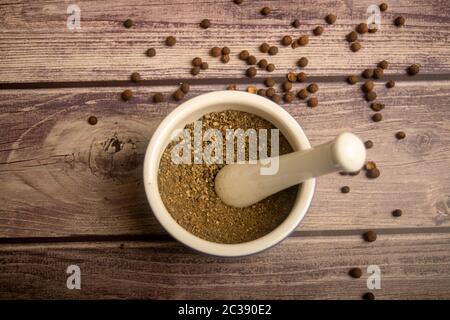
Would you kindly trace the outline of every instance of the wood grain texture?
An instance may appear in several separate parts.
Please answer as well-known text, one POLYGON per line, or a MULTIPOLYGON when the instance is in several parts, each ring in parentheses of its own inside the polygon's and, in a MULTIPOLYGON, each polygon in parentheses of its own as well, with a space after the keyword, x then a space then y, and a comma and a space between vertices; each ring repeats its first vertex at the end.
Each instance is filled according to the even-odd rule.
POLYGON ((371 290, 378 299, 450 299, 450 234, 436 234, 432 235, 381 235, 376 242, 368 244, 358 236, 326 237, 290 237, 275 248, 254 256, 236 259, 228 259, 208 257, 193 253, 178 243, 121 242, 38 245, 20 245, 10 246, 0 245, 0 299, 50 298, 55 299, 144 298, 169 299, 360 299, 362 294, 368 291, 366 282, 370 274, 366 272, 369 265, 377 265, 381 272, 381 289, 371 290), (81 290, 67 290, 66 285, 66 268, 73 263, 81 268, 81 290), (358 279, 352 279, 348 274, 349 268, 360 267, 364 275, 358 279))
MULTIPOLYGON (((2 182, 0 189, 0 237, 46 237, 50 236, 160 234, 164 232, 150 212, 141 182, 142 162, 148 141, 159 122, 178 104, 171 100, 161 104, 150 103, 152 92, 160 91, 170 95, 174 87, 135 87, 135 99, 127 103, 120 101, 121 88, 92 88, 29 90, 0 90, 0 178, 2 182), (98 115, 99 123, 94 126, 87 124, 89 115, 98 115)), ((319 83, 319 107, 312 109, 297 101, 284 107, 302 126, 313 145, 322 144, 344 130, 353 131, 363 139, 372 139, 375 147, 368 151, 368 159, 376 161, 381 171, 380 179, 370 180, 362 174, 352 177, 335 174, 319 178, 313 205, 298 230, 356 230, 372 228, 412 228, 445 227, 450 225, 450 170, 450 110, 447 106, 450 98, 450 82, 398 82, 394 89, 386 90, 381 82, 375 85, 381 102, 385 103, 384 120, 375 124, 369 119, 373 112, 362 98, 359 88, 342 83, 319 83), (404 216, 398 219, 392 217, 391 211, 397 208, 404 209, 404 216), (407 139, 400 141, 394 138, 398 130, 406 131, 407 139), (351 189, 350 194, 341 194, 339 188, 347 184, 351 189)), ((193 86, 187 98, 206 92, 224 88, 218 86, 193 86)), ((296 89, 301 88, 301 84, 295 84, 296 89)))
POLYGON ((68 2, 58 2, 47 0, 33 1, 18 1, 1 5, 0 48, 1 63, 0 74, 0 83, 17 82, 119 80, 127 80, 131 72, 139 71, 145 79, 176 79, 189 77, 190 61, 197 55, 209 62, 210 69, 199 74, 199 78, 243 77, 246 64, 236 58, 240 50, 247 49, 259 59, 266 58, 277 66, 277 70, 272 74, 281 75, 296 68, 296 62, 300 56, 308 56, 310 63, 307 71, 313 75, 347 75, 364 68, 372 66, 384 58, 392 62, 388 73, 404 73, 407 66, 413 63, 422 64, 421 73, 450 73, 450 47, 448 41, 450 33, 450 9, 445 1, 401 0, 389 3, 389 10, 382 14, 382 26, 379 32, 362 36, 363 50, 352 54, 344 37, 357 24, 366 20, 368 16, 367 9, 374 1, 326 0, 315 1, 312 7, 309 1, 246 1, 240 6, 234 5, 231 0, 171 1, 116 0, 112 1, 76 1, 81 10, 81 29, 73 31, 66 27, 68 2), (279 46, 281 37, 288 34, 296 38, 303 34, 311 34, 310 45, 295 50, 279 46), (232 51, 232 60, 226 66, 207 54, 212 46, 229 46, 232 51), (265 41, 280 47, 279 54, 271 57, 258 51, 259 45, 265 41), (326 26, 323 17, 329 13, 334 13, 339 17, 335 25, 326 26), (406 17, 406 25, 400 29, 392 25, 393 19, 400 14, 406 17), (164 45, 164 38, 171 34, 177 38, 176 46, 169 48, 164 45), (325 33, 319 37, 312 36, 311 31, 316 25, 324 25, 325 33), (204 30, 197 25, 203 18, 209 18, 212 22, 211 28, 204 30), (259 12, 264 5, 272 6, 273 12, 268 16, 263 18, 259 12), (126 18, 132 18, 136 24, 130 29, 125 29, 122 24, 126 18), (157 55, 153 58, 146 57, 144 53, 150 47, 156 47, 157 55), (302 24, 298 30, 289 25, 297 17, 302 24))

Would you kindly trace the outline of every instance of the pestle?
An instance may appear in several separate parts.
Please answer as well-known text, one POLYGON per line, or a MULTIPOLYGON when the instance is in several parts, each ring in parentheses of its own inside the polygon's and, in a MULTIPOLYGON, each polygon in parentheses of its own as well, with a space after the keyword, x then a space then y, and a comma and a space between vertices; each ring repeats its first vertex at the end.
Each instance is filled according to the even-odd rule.
POLYGON ((277 157, 270 158, 272 164, 264 164, 260 161, 255 164, 228 164, 220 170, 215 179, 215 189, 217 194, 226 205, 240 208, 249 206, 273 194, 309 179, 337 171, 354 172, 360 170, 365 163, 366 151, 363 143, 355 134, 345 132, 340 134, 333 140, 310 149, 294 152, 277 157), (270 167, 275 168, 278 160, 278 169, 271 172, 270 167))

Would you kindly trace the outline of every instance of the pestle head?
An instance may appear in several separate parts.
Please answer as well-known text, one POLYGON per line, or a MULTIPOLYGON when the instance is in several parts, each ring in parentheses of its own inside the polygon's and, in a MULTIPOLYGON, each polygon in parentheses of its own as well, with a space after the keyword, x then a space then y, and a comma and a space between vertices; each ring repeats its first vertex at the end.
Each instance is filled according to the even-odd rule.
POLYGON ((365 147, 363 143, 357 136, 349 132, 345 132, 338 135, 335 139, 332 148, 332 152, 335 163, 340 166, 344 170, 348 172, 354 172, 360 170, 364 164, 366 159, 366 151, 365 147))

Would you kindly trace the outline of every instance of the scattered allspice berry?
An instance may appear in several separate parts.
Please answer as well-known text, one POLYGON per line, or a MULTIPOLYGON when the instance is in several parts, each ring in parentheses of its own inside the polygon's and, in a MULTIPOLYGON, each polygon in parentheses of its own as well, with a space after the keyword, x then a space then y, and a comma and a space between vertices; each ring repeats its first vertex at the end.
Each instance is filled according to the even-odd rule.
POLYGON ((391 80, 386 83, 386 87, 390 89, 395 87, 395 81, 391 80))
POLYGON ((298 41, 293 41, 291 45, 292 49, 295 49, 299 47, 298 41))
POLYGON ((364 240, 368 242, 373 242, 377 239, 377 235, 376 232, 372 231, 368 231, 363 234, 363 236, 364 240))
POLYGON ((230 55, 226 54, 225 54, 221 56, 221 62, 225 64, 229 62, 230 60, 230 55))
POLYGON ((388 5, 386 3, 382 3, 379 5, 380 11, 384 12, 388 9, 388 5))
POLYGON ((302 72, 301 72, 297 74, 297 81, 300 82, 304 82, 306 81, 308 77, 306 73, 302 72))
POLYGON ((304 46, 308 44, 309 42, 309 37, 307 35, 304 35, 300 36, 298 40, 298 44, 301 46, 304 46))
POLYGON ((334 24, 336 20, 336 16, 333 14, 329 14, 325 17, 325 21, 329 24, 334 24))
POLYGON ((256 57, 252 55, 248 57, 246 61, 248 65, 256 65, 257 61, 256 57))
POLYGON ((273 87, 275 85, 275 81, 271 78, 267 78, 264 80, 264 84, 268 87, 273 87))
POLYGON ((361 23, 357 25, 356 30, 359 34, 364 34, 368 32, 368 25, 365 23, 361 23))
POLYGON ((363 294, 362 298, 364 299, 362 300, 375 300, 375 297, 373 293, 372 292, 368 292, 364 294, 363 294))
POLYGON ((348 173, 350 176, 355 176, 359 174, 360 172, 360 170, 357 171, 348 173))
POLYGON ((272 99, 275 103, 279 103, 281 100, 281 99, 280 95, 276 94, 275 94, 271 97, 272 99))
POLYGON ((183 99, 184 98, 184 94, 182 90, 180 89, 179 89, 175 91, 173 95, 173 98, 177 101, 179 101, 183 99))
POLYGON ((375 162, 373 161, 369 161, 365 164, 364 168, 367 172, 368 171, 375 169, 377 167, 375 162))
POLYGON ((154 57, 156 54, 156 50, 153 48, 149 48, 146 52, 147 56, 150 57, 154 57))
POLYGON ((137 72, 133 72, 130 77, 131 81, 135 83, 139 82, 141 79, 141 77, 139 73, 137 72))
POLYGON ((392 211, 392 215, 395 217, 399 217, 402 216, 403 213, 401 209, 396 209, 392 211))
POLYGON ((396 26, 400 27, 404 25, 406 20, 405 19, 403 16, 397 16, 399 17, 395 18, 394 23, 396 26))
POLYGON ((405 138, 406 136, 405 132, 401 131, 400 131, 395 134, 397 135, 395 135, 398 140, 401 140, 405 138))
POLYGON ((355 42, 358 38, 358 36, 356 32, 354 31, 352 31, 346 35, 346 40, 349 42, 355 42))
POLYGON ((90 116, 88 119, 88 123, 91 125, 96 125, 98 121, 97 119, 98 118, 94 116, 90 116))
POLYGON ((382 78, 384 74, 384 70, 382 68, 378 67, 373 70, 373 78, 377 79, 381 79, 382 78))
POLYGON ((309 107, 313 108, 318 106, 318 101, 317 97, 312 97, 308 99, 307 104, 309 107))
POLYGON ((261 9, 261 14, 265 16, 269 15, 271 13, 271 9, 269 7, 265 7, 261 9))
POLYGON ((295 19, 292 23, 291 25, 295 28, 299 28, 300 26, 300 21, 297 19, 295 19))
POLYGON ((272 55, 276 55, 278 52, 278 47, 274 46, 271 46, 268 51, 268 54, 274 56, 272 55))
POLYGON ((366 171, 366 176, 371 179, 374 179, 379 177, 380 176, 380 172, 378 168, 376 168, 366 171))
POLYGON ((287 79, 292 82, 295 82, 297 79, 297 75, 293 72, 289 72, 287 75, 287 79))
POLYGON ((209 28, 211 24, 209 19, 203 19, 200 23, 200 27, 205 29, 209 28))
POLYGON ((200 57, 196 57, 191 61, 193 62, 191 62, 194 67, 200 67, 201 63, 202 65, 202 59, 200 57))
POLYGON ((190 85, 187 83, 182 83, 180 86, 180 90, 185 94, 187 94, 188 93, 190 89, 190 85))
POLYGON ((298 91, 297 96, 298 98, 302 100, 306 99, 309 95, 309 93, 306 89, 302 89, 298 91))
POLYGON ((257 94, 264 97, 266 96, 266 90, 264 89, 258 89, 257 94))
POLYGON ((206 62, 202 62, 200 66, 201 69, 204 70, 208 69, 209 67, 208 63, 206 62))
POLYGON ((166 45, 169 46, 174 46, 176 43, 176 38, 172 36, 168 36, 165 41, 166 45))
POLYGON ((378 112, 384 109, 385 107, 385 105, 381 103, 372 103, 370 106, 370 107, 373 111, 378 112))
POLYGON ((374 82, 371 80, 367 80, 361 87, 362 91, 367 93, 373 90, 374 86, 374 82))
POLYGON ((260 46, 260 51, 263 53, 267 53, 269 51, 270 45, 267 43, 262 43, 260 46))
POLYGON ((313 33, 315 36, 319 36, 323 34, 324 28, 320 26, 318 26, 313 29, 313 33))
POLYGON ((275 69, 275 65, 271 63, 269 63, 266 68, 266 71, 271 72, 273 72, 275 69))
POLYGON ((369 68, 367 69, 365 69, 362 73, 363 78, 364 78, 368 79, 373 77, 373 74, 374 70, 369 68))
POLYGON ((153 102, 158 103, 160 103, 164 101, 164 95, 161 93, 155 93, 153 96, 153 102))
POLYGON ((127 89, 122 92, 121 96, 124 101, 128 101, 132 99, 133 95, 132 91, 128 89, 127 89))
POLYGON ((303 68, 307 66, 309 61, 308 60, 306 57, 302 57, 298 60, 297 65, 302 68, 303 68))
POLYGON ((199 74, 200 72, 200 67, 196 67, 198 66, 194 67, 191 69, 191 74, 195 76, 199 74))
POLYGON ((368 32, 372 34, 377 32, 378 31, 377 24, 373 23, 369 25, 368 28, 368 32))
POLYGON ((389 67, 389 62, 386 60, 382 60, 384 61, 379 62, 378 67, 379 67, 385 70, 389 67))
POLYGON ((419 73, 420 69, 419 65, 415 64, 412 64, 412 65, 408 67, 407 71, 409 75, 413 76, 419 73))
POLYGON ((131 28, 133 25, 133 21, 130 19, 126 19, 128 20, 125 20, 123 24, 125 28, 131 28))
POLYGON ((257 71, 255 67, 251 67, 247 69, 246 72, 247 77, 255 77, 257 73, 257 71))
POLYGON ((291 82, 287 80, 285 80, 282 85, 283 92, 284 91, 286 92, 291 90, 292 88, 292 82, 291 82))
POLYGON ((230 48, 228 47, 223 47, 221 51, 222 55, 229 55, 231 52, 230 48))
POLYGON ((248 51, 246 50, 244 50, 239 53, 239 58, 240 60, 244 60, 244 61, 248 59, 250 55, 248 51))
POLYGON ((289 92, 288 92, 284 94, 283 99, 286 103, 291 103, 293 101, 294 97, 293 93, 289 92))
POLYGON ((258 62, 258 66, 262 69, 266 69, 267 65, 268 65, 268 61, 266 59, 262 59, 258 62))
POLYGON ((236 84, 230 84, 227 86, 227 90, 236 90, 237 89, 236 84))
POLYGON ((242 4, 243 2, 243 0, 234 0, 234 3, 238 5, 242 4))
POLYGON ((292 37, 286 35, 286 36, 283 37, 281 41, 282 45, 287 46, 289 46, 292 42, 292 37))
POLYGON ((211 47, 210 54, 213 57, 219 57, 221 54, 221 49, 218 47, 213 47, 212 49, 211 47))
POLYGON ((365 148, 367 149, 371 149, 373 146, 373 142, 370 140, 368 140, 364 142, 365 148))
POLYGON ((374 101, 377 97, 377 95, 375 91, 370 91, 365 94, 365 100, 369 102, 374 101))
POLYGON ((372 120, 375 122, 380 122, 383 118, 381 113, 376 113, 372 116, 372 120))
POLYGON ((267 89, 266 92, 267 97, 272 97, 276 94, 276 90, 272 87, 271 87, 267 89))
POLYGON ((319 86, 315 83, 310 84, 307 88, 307 90, 311 93, 315 93, 319 90, 319 86))
POLYGON ((360 50, 361 48, 361 44, 359 42, 355 41, 356 42, 353 42, 350 46, 351 51, 356 52, 360 50))
POLYGON ((350 187, 348 186, 344 186, 341 188, 341 192, 345 194, 350 192, 350 187))
POLYGON ((254 86, 251 86, 247 87, 247 92, 254 94, 256 94, 257 90, 258 89, 254 86))
POLYGON ((352 85, 356 84, 358 81, 358 76, 354 75, 352 75, 347 78, 347 82, 352 85))
POLYGON ((362 270, 359 268, 352 268, 351 270, 350 268, 349 275, 353 278, 360 278, 362 275, 362 270))

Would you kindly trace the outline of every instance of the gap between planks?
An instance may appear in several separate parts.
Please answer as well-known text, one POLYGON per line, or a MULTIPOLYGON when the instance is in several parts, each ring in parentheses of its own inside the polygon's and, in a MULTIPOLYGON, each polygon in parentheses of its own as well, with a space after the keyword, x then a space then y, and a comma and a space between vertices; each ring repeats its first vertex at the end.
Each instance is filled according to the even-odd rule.
MULTIPOLYGON (((85 81, 51 82, 8 83, 0 83, 0 90, 7 90, 16 89, 20 90, 27 89, 41 89, 64 88, 109 87, 118 87, 131 86, 135 87, 156 86, 165 86, 178 85, 183 82, 187 82, 192 85, 217 85, 222 84, 226 85, 231 83, 238 84, 251 84, 262 83, 267 78, 271 78, 277 82, 281 82, 287 78, 278 76, 274 77, 266 76, 267 77, 249 78, 245 77, 241 78, 191 78, 169 79, 142 80, 138 83, 134 83, 130 81, 119 80, 101 81, 85 81)), ((372 79, 376 82, 383 82, 391 80, 408 82, 429 81, 445 81, 450 79, 450 74, 419 74, 415 76, 411 76, 404 74, 385 75, 382 79, 372 79)), ((339 75, 337 76, 315 76, 308 77, 308 82, 316 82, 329 83, 346 82, 346 78, 350 75, 339 75)))

